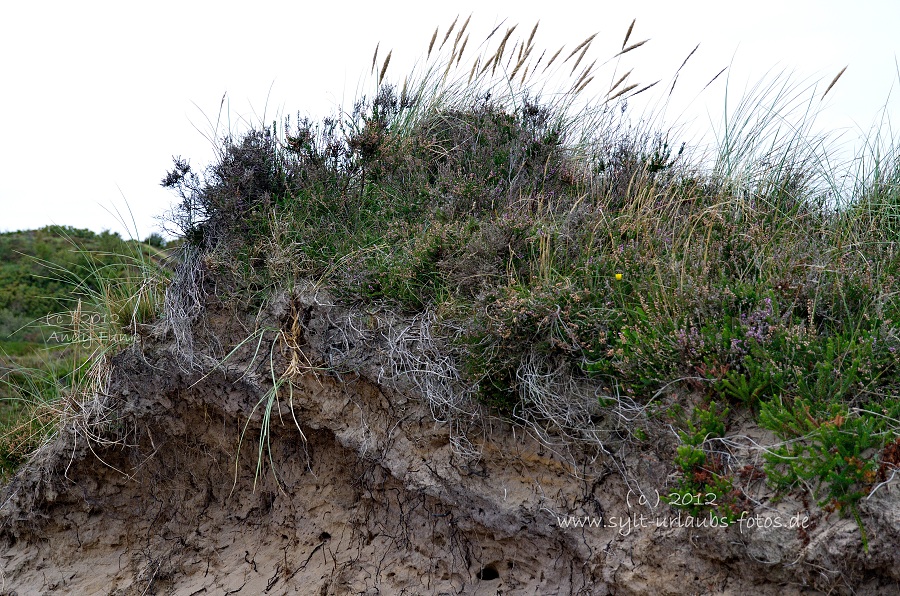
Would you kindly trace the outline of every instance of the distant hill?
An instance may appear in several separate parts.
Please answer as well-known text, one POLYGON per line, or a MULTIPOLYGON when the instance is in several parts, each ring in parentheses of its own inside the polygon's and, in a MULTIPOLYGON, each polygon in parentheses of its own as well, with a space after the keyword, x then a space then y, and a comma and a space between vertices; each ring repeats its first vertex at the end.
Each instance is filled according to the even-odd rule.
POLYGON ((94 324, 103 310, 97 299, 117 286, 126 286, 145 262, 155 266, 167 263, 173 251, 159 235, 152 235, 143 242, 123 239, 118 233, 106 231, 100 233, 68 226, 49 226, 40 229, 0 233, 0 477, 5 468, 15 465, 19 456, 31 449, 47 429, 40 428, 42 416, 37 412, 59 396, 83 370, 83 364, 92 353, 91 336, 77 330, 77 326, 94 324))
MULTIPOLYGON (((98 266, 110 265, 118 261, 118 255, 135 253, 134 247, 140 243, 130 240, 124 240, 118 233, 106 231, 100 233, 68 226, 48 226, 35 230, 0 233, 0 347, 20 351, 22 342, 31 343, 41 341, 39 320, 51 313, 57 313, 72 308, 77 301, 77 285, 81 282, 91 284, 91 271, 98 266)), ((157 235, 152 235, 140 245, 148 257, 161 260, 169 256, 165 242, 157 235)))

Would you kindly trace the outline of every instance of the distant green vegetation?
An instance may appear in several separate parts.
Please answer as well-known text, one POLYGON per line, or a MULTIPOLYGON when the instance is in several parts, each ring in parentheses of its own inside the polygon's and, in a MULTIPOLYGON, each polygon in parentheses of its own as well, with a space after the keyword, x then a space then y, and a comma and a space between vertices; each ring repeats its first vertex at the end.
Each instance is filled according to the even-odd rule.
POLYGON ((14 470, 32 450, 54 432, 67 407, 66 403, 85 383, 96 360, 111 347, 129 342, 133 329, 129 329, 137 293, 139 317, 142 321, 156 315, 155 307, 148 303, 137 283, 151 271, 163 273, 162 263, 168 257, 163 239, 151 237, 145 244, 123 240, 118 234, 106 231, 98 234, 88 230, 51 225, 41 229, 0 234, 0 403, 0 478, 14 470))

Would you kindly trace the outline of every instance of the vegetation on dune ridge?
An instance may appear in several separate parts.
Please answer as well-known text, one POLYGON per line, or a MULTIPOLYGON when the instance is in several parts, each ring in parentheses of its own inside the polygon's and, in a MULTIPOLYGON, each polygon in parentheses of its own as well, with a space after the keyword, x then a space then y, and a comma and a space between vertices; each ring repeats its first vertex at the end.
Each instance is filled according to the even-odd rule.
MULTIPOLYGON (((346 111, 317 123, 301 117, 216 136, 217 160, 201 172, 179 157, 163 181, 182 201, 170 219, 185 238, 184 262, 170 288, 166 313, 179 343, 188 337, 174 323, 197 315, 196 280, 207 269, 217 277, 218 291, 241 297, 245 307, 264 304, 275 292, 311 284, 360 309, 381 309, 416 317, 431 348, 445 355, 439 376, 458 380, 455 398, 423 382, 423 396, 440 413, 463 407, 465 398, 524 424, 547 441, 587 444, 614 455, 624 446, 653 442, 674 427, 680 443, 672 457, 680 478, 669 490, 677 505, 731 519, 751 504, 749 486, 764 479, 780 491, 811 490, 824 507, 855 514, 856 503, 891 477, 900 459, 898 377, 900 161, 889 123, 875 132, 850 166, 835 166, 826 141, 809 132, 822 94, 779 76, 761 85, 726 114, 714 151, 694 150, 654 119, 631 120, 626 103, 652 87, 617 71, 645 43, 626 36, 619 53, 605 61, 590 58, 593 36, 574 46, 539 53, 534 44, 537 26, 518 39, 516 27, 499 26, 476 48, 466 21, 432 35, 425 65, 397 85, 389 80, 391 53, 371 58, 375 92, 346 111), (749 417, 778 437, 777 444, 752 446, 752 459, 737 457, 750 444, 732 430, 749 417), (602 80, 610 82, 605 92, 589 97, 602 80)), ((268 412, 285 378, 275 371, 268 412)), ((412 355, 406 372, 420 372, 412 355)), ((664 87, 671 96, 678 74, 664 87)))
MULTIPOLYGON (((675 463, 682 472, 675 494, 715 496, 715 514, 730 519, 748 504, 744 486, 765 477, 780 491, 809 487, 824 507, 847 511, 894 472, 900 424, 898 389, 898 224, 900 220, 900 161, 889 125, 875 132, 850 167, 834 167, 827 142, 809 132, 822 94, 779 76, 759 86, 727 114, 715 151, 701 154, 680 143, 675 132, 628 119, 627 100, 649 87, 612 74, 609 91, 590 101, 580 99, 602 68, 585 56, 594 38, 552 54, 534 50, 535 31, 515 42, 515 27, 495 29, 475 56, 466 55, 468 19, 460 29, 433 34, 426 68, 394 87, 386 76, 391 56, 371 60, 378 91, 349 111, 316 124, 303 118, 222 137, 217 162, 199 174, 180 158, 163 182, 183 199, 175 219, 192 245, 252 302, 310 279, 348 303, 430 314, 459 375, 479 401, 543 434, 608 447, 617 432, 636 442, 655 436, 665 422, 681 429, 675 463), (757 450, 755 463, 738 466, 729 429, 742 414, 751 416, 781 441, 757 450), (569 76, 560 94, 539 86, 552 66, 569 76), (661 398, 672 393, 701 395, 700 401, 661 398)), ((626 37, 620 55, 639 48, 626 37)), ((680 504, 699 511, 698 501, 681 498, 680 504)))

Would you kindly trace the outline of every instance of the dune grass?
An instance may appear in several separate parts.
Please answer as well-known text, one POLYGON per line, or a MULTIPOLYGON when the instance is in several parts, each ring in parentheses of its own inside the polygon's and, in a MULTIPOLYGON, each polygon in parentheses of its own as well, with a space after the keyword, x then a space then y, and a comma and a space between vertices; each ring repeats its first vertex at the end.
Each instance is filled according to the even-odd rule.
MULTIPOLYGON (((166 253, 148 243, 125 241, 113 234, 96 235, 86 230, 55 227, 39 231, 36 244, 17 254, 37 286, 49 293, 36 296, 25 323, 12 332, 28 341, 2 343, 0 379, 0 478, 9 476, 39 447, 54 437, 62 425, 75 426, 94 441, 110 440, 104 428, 109 413, 105 398, 111 357, 134 342, 141 326, 159 317, 168 268, 166 253), (10 350, 21 344, 21 350, 10 350)), ((32 292, 7 284, 6 290, 30 296, 32 292)))

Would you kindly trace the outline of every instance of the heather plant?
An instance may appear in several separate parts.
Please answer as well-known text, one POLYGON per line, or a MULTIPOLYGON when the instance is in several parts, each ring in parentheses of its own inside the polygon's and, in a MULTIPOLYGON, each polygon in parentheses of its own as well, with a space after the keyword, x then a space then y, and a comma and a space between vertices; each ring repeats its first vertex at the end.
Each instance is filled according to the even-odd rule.
POLYGON ((695 516, 706 513, 727 524, 732 523, 744 509, 740 491, 734 485, 733 475, 727 470, 723 455, 712 448, 713 440, 725 437, 725 425, 723 420, 728 414, 728 408, 719 408, 714 401, 703 407, 695 408, 690 418, 685 421, 686 430, 679 432, 682 443, 677 449, 674 462, 682 472, 681 478, 665 496, 670 504, 680 507, 695 516))

